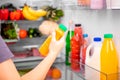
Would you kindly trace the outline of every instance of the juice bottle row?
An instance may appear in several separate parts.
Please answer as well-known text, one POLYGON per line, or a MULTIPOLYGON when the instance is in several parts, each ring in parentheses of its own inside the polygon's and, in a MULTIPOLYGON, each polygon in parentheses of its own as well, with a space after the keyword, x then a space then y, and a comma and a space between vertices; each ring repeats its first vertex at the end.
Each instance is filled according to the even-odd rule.
POLYGON ((79 5, 83 6, 87 6, 91 8, 92 9, 103 9, 105 5, 105 0, 77 0, 78 4, 79 5))
POLYGON ((78 72, 83 71, 84 73, 84 77, 89 80, 89 79, 94 80, 119 80, 119 74, 118 76, 119 70, 118 55, 115 44, 113 40, 113 34, 109 33, 110 34, 106 33, 102 36, 104 37, 102 41, 102 38, 99 36, 95 36, 91 42, 89 37, 89 35, 84 33, 83 28, 81 24, 74 24, 70 21, 68 30, 69 29, 66 39, 66 62, 65 62, 67 66, 71 66, 70 67, 73 71, 78 72), (89 69, 88 67, 90 67, 94 69, 100 73, 97 73, 89 69), (92 73, 93 76, 89 75, 92 73), (106 75, 108 76, 106 77, 104 76, 106 75), (110 76, 107 75, 112 75, 110 76), (104 73, 105 75, 103 75, 104 73))
POLYGON ((119 0, 77 0, 78 5, 88 7, 91 9, 120 9, 120 4, 119 0))

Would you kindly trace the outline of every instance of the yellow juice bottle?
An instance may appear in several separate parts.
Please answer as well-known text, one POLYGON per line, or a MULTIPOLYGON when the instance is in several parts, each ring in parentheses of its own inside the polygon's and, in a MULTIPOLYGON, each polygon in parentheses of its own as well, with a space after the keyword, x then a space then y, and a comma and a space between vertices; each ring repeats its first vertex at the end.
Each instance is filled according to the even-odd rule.
MULTIPOLYGON (((45 57, 45 55, 46 57, 49 51, 49 46, 52 38, 51 34, 44 42, 40 47, 39 50, 40 54, 45 57)), ((63 24, 59 24, 59 26, 56 30, 56 40, 59 40, 64 34, 64 33, 67 29, 63 24)))
POLYGON ((111 34, 104 34, 104 40, 102 45, 101 52, 100 57, 101 55, 100 59, 100 63, 102 64, 100 64, 101 70, 100 80, 118 80, 118 57, 115 46, 113 40, 112 41, 113 35, 111 34))

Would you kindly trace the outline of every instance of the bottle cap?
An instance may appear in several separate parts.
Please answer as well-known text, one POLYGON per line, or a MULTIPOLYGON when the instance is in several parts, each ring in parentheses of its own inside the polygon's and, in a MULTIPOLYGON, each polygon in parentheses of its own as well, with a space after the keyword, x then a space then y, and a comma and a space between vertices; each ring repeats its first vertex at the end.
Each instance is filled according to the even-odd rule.
POLYGON ((94 41, 101 41, 101 38, 99 37, 94 37, 94 41))
POLYGON ((82 25, 80 24, 75 24, 75 27, 80 27, 82 25))
POLYGON ((59 24, 59 28, 65 32, 67 30, 66 26, 62 25, 64 24, 59 24))
POLYGON ((86 37, 88 37, 88 34, 83 34, 84 39, 86 37))
POLYGON ((104 34, 104 38, 113 38, 113 34, 104 34))

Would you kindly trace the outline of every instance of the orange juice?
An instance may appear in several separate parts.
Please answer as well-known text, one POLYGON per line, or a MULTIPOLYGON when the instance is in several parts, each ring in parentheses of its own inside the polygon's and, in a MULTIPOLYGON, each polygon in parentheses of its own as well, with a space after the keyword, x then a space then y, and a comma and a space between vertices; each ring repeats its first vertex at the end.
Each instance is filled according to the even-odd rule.
MULTIPOLYGON (((52 37, 51 34, 44 42, 41 46, 40 45, 39 51, 42 56, 47 56, 47 55, 49 51, 49 45, 51 41, 52 37)), ((59 40, 64 34, 64 33, 67 29, 63 24, 59 24, 59 26, 56 30, 56 40, 59 40)))
POLYGON ((100 63, 101 67, 101 73, 102 71, 101 75, 100 80, 118 80, 118 59, 116 50, 113 40, 112 41, 113 35, 111 34, 104 34, 104 39, 101 50, 101 54, 99 55, 101 55, 100 60, 101 58, 101 65, 100 63), (102 73, 106 74, 106 76, 102 74, 102 73))

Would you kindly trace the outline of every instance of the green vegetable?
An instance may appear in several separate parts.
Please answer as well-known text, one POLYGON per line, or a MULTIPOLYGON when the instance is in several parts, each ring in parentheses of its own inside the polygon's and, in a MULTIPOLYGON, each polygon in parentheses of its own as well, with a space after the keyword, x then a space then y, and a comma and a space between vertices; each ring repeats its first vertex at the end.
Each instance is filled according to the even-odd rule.
POLYGON ((29 38, 37 37, 41 37, 43 35, 39 32, 38 28, 29 28, 28 30, 28 34, 29 38))
POLYGON ((17 35, 15 29, 10 29, 6 31, 5 34, 6 35, 8 35, 8 39, 16 39, 17 35))
POLYGON ((13 22, 4 22, 6 23, 2 23, 1 26, 2 26, 1 29, 1 36, 5 39, 17 39, 17 34, 15 28, 15 26, 13 22))
POLYGON ((47 14, 44 18, 48 20, 51 20, 56 22, 60 20, 60 18, 64 16, 64 13, 62 9, 60 9, 54 8, 50 6, 47 6, 42 8, 47 11, 47 14))

